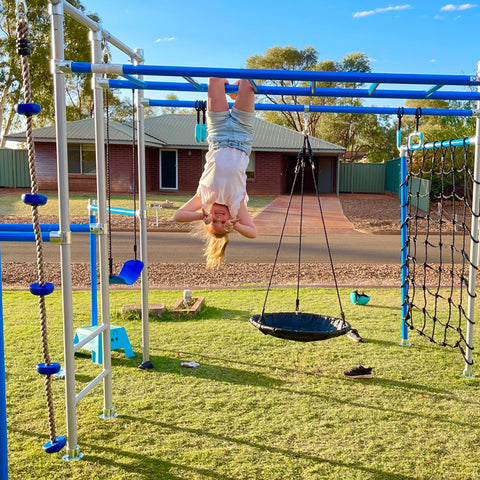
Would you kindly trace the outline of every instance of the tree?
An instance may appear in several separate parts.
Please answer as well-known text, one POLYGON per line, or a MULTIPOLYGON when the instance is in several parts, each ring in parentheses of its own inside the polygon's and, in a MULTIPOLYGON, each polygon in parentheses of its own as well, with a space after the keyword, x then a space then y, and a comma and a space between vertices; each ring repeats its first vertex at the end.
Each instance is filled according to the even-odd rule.
MULTIPOLYGON (((35 127, 52 124, 54 120, 54 100, 50 69, 50 21, 45 0, 27 0, 27 18, 30 30, 29 35, 32 51, 28 58, 30 67, 32 101, 41 105, 42 111, 35 119, 35 127)), ((0 149, 5 145, 4 136, 8 134, 12 128, 21 126, 22 119, 15 115, 15 105, 22 101, 23 91, 20 62, 16 49, 16 23, 15 0, 5 0, 0 5, 0 131, 1 138, 0 149)), ((93 113, 93 94, 90 80, 91 76, 86 74, 66 74, 67 116, 68 121, 91 117, 93 113)), ((88 37, 88 29, 73 19, 69 15, 65 15, 65 58, 81 62, 90 62, 90 49, 88 37)), ((110 93, 109 97, 112 110, 111 118, 118 120, 130 116, 128 102, 110 93)), ((68 0, 70 4, 85 13, 85 9, 79 0, 68 0)), ((91 19, 98 22, 100 18, 95 14, 87 14, 91 19)))
MULTIPOLYGON (((276 46, 267 50, 264 55, 253 55, 247 59, 247 68, 301 70, 324 71, 354 71, 369 72, 370 68, 368 59, 365 54, 359 52, 348 54, 339 63, 332 60, 319 61, 317 52, 314 47, 308 46, 302 50, 298 50, 291 46, 283 47, 276 46)), ((275 104, 283 104, 334 105, 338 103, 337 99, 330 97, 313 97, 283 96, 278 97, 266 96, 264 100, 275 104)), ((304 130, 304 121, 302 112, 269 112, 264 115, 265 119, 300 131, 304 130)), ((309 133, 313 135, 317 134, 323 113, 316 112, 309 115, 308 124, 309 133)), ((266 85, 287 86, 309 86, 307 82, 276 80, 266 80, 258 83, 266 85)), ((338 84, 331 82, 317 82, 316 87, 340 87, 357 88, 360 84, 338 84)))
MULTIPOLYGON (((475 119, 471 117, 424 116, 420 118, 419 131, 423 133, 425 142, 444 140, 456 139, 473 136, 475 132, 475 119)), ((415 108, 456 109, 475 109, 473 102, 459 101, 427 100, 407 100, 405 103, 406 107, 415 108)), ((415 122, 415 117, 407 117, 403 123, 406 127, 404 135, 414 132, 416 127, 415 122)))

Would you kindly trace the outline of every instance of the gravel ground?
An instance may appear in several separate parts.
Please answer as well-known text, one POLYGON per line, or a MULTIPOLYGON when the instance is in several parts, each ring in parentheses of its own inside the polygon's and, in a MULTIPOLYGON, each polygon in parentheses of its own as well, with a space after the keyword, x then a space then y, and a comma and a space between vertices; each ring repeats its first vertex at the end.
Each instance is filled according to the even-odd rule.
MULTIPOLYGON (((207 270, 204 264, 181 264, 157 263, 148 265, 149 281, 150 288, 166 289, 247 287, 267 285, 270 278, 272 265, 268 264, 247 263, 241 264, 227 263, 219 270, 207 270)), ((359 196, 347 195, 340 195, 344 213, 355 226, 357 230, 371 234, 399 233, 399 202, 397 198, 386 196, 372 198, 366 197, 359 200, 359 196)), ((339 286, 358 288, 400 286, 400 265, 342 264, 335 264, 335 275, 339 286)), ((35 264, 23 262, 3 262, 2 280, 4 288, 23 288, 32 283, 37 281, 35 264)), ((334 286, 334 278, 329 264, 311 263, 301 265, 301 286, 334 286)), ((297 264, 278 264, 272 284, 276 286, 295 286, 297 279, 297 264)), ((90 280, 89 264, 72 264, 73 273, 72 282, 75 289, 89 288, 90 280)), ((175 231, 188 229, 188 224, 179 225, 172 222, 163 222, 156 228, 155 219, 149 219, 148 231, 175 231)), ((53 263, 45 265, 47 273, 47 281, 54 283, 59 288, 61 284, 60 265, 53 263)), ((131 227, 131 219, 114 216, 113 230, 121 230, 131 227)), ((2 223, 17 222, 30 222, 31 218, 22 218, 5 216, 0 218, 2 223)), ((41 223, 57 223, 57 218, 41 217, 41 223)), ((72 223, 83 223, 85 218, 71 218, 72 223)), ((139 282, 133 286, 124 288, 139 288, 139 282)), ((118 264, 113 270, 118 271, 122 265, 118 264)), ((123 288, 116 286, 112 288, 123 288)))

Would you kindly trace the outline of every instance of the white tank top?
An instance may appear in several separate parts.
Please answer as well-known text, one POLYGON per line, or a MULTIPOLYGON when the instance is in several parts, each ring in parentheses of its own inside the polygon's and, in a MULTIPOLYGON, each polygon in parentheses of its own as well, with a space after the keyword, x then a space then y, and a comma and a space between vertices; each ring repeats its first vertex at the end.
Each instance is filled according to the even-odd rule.
POLYGON ((197 191, 200 194, 202 202, 202 207, 207 210, 209 206, 215 203, 226 205, 229 209, 231 218, 236 218, 242 201, 248 202, 248 197, 246 193, 246 169, 249 163, 249 159, 245 152, 235 148, 222 148, 209 151, 206 156, 206 162, 203 173, 200 179, 197 191))

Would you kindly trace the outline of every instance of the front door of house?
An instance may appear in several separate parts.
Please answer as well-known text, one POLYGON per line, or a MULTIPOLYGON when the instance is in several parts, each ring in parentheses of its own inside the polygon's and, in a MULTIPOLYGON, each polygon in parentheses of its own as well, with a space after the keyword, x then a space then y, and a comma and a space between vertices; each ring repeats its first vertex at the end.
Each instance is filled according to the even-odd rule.
POLYGON ((177 160, 177 152, 173 150, 162 150, 160 154, 160 178, 159 180, 160 190, 174 190, 178 189, 178 183, 177 160))

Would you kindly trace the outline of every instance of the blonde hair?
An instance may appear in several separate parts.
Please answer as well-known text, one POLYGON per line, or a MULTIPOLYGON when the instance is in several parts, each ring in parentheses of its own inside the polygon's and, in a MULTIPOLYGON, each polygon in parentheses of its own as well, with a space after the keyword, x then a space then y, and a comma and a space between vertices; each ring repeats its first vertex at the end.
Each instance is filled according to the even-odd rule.
POLYGON ((207 268, 218 268, 225 262, 225 254, 226 248, 229 242, 229 237, 228 233, 220 233, 212 232, 209 226, 202 222, 196 225, 192 231, 194 236, 200 238, 205 242, 204 255, 206 258, 206 262, 207 268))

